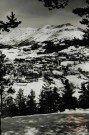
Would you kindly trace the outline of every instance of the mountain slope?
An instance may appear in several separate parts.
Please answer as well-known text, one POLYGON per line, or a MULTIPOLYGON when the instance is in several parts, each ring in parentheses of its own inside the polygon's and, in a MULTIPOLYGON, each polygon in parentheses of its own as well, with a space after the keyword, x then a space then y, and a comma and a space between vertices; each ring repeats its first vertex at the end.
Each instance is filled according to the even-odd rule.
POLYGON ((32 35, 36 32, 36 28, 17 28, 15 29, 8 34, 3 37, 4 38, 0 40, 0 44, 7 45, 17 45, 29 38, 30 36, 34 36, 32 35))
POLYGON ((45 26, 38 31, 37 34, 36 33, 33 37, 33 41, 34 40, 38 42, 42 42, 48 40, 52 40, 56 39, 61 40, 67 39, 72 40, 74 37, 77 38, 81 39, 83 34, 82 30, 75 27, 69 24, 66 24, 64 25, 55 26, 51 25, 53 26, 47 25, 45 26))
POLYGON ((43 27, 38 29, 36 28, 19 28, 15 29, 8 34, 3 37, 4 38, 0 40, 0 44, 7 45, 18 45, 22 43, 24 42, 22 41, 25 41, 29 43, 29 45, 32 41, 39 42, 47 41, 51 40, 56 41, 54 40, 58 41, 56 40, 62 40, 62 41, 66 39, 69 40, 73 40, 71 39, 77 38, 82 39, 83 33, 82 29, 75 27, 70 24, 62 24, 64 25, 55 26, 51 25, 47 25, 43 27))

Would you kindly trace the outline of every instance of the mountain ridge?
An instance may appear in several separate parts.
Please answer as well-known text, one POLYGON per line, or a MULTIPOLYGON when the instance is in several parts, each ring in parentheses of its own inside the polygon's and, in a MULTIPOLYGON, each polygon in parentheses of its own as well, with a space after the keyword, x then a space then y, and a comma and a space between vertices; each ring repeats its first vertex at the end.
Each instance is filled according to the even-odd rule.
POLYGON ((61 41, 68 39, 66 40, 71 40, 75 38, 83 39, 82 38, 83 34, 84 34, 82 29, 80 28, 78 28, 68 23, 67 24, 57 25, 58 26, 54 25, 56 26, 52 25, 48 25, 44 26, 41 28, 29 28, 31 27, 25 28, 17 28, 13 30, 8 34, 3 36, 2 40, 1 38, 0 40, 0 44, 5 45, 11 45, 9 46, 18 45, 22 43, 22 42, 27 40, 30 45, 30 42, 34 41, 36 42, 40 42, 41 44, 41 42, 53 40, 54 42, 54 39, 59 40, 63 40, 61 41))

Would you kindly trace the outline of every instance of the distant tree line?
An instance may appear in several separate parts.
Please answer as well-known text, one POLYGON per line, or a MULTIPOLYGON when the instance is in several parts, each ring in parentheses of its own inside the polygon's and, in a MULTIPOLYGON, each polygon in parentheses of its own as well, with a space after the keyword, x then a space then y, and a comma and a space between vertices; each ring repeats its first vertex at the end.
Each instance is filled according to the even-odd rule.
POLYGON ((3 99, 2 114, 2 118, 3 117, 11 116, 9 117, 17 116, 32 115, 37 114, 41 114, 52 113, 60 111, 61 112, 66 110, 64 109, 72 109, 81 108, 85 109, 89 108, 89 82, 87 86, 86 87, 83 83, 81 86, 81 94, 78 100, 74 97, 73 96, 74 90, 73 92, 72 87, 68 80, 65 80, 64 85, 64 90, 62 95, 59 94, 59 90, 55 87, 54 88, 50 88, 50 84, 49 86, 48 84, 43 86, 41 92, 39 96, 38 103, 35 99, 35 93, 32 89, 30 92, 28 96, 24 96, 23 90, 21 89, 20 88, 15 98, 13 98, 13 93, 14 95, 15 91, 13 88, 9 88, 9 90, 7 92, 8 94, 9 95, 4 98, 3 99))

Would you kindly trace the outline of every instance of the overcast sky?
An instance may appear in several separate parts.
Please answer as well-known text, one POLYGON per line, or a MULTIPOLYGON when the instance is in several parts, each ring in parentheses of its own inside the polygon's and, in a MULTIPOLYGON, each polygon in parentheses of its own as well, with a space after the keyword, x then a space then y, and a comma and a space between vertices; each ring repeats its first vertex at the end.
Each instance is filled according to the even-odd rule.
POLYGON ((70 0, 70 2, 68 6, 66 8, 62 9, 57 9, 50 11, 46 8, 44 7, 42 2, 40 2, 37 0, 0 0, 0 18, 1 20, 5 20, 7 14, 8 15, 12 10, 15 13, 17 18, 22 21, 22 25, 21 23, 20 27, 41 27, 45 25, 52 25, 50 24, 55 25, 59 25, 65 23, 70 23, 76 26, 77 26, 81 25, 79 24, 79 20, 81 20, 81 18, 79 16, 75 15, 72 13, 72 9, 78 7, 83 7, 87 4, 85 4, 85 0, 70 0))

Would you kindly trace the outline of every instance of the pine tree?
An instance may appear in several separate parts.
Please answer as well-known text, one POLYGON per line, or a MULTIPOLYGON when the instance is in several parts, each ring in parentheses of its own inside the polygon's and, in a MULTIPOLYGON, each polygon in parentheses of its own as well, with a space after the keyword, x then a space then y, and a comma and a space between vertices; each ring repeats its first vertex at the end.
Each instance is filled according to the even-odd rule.
POLYGON ((11 86, 7 91, 8 94, 14 94, 15 92, 15 91, 11 86))
POLYGON ((65 88, 62 99, 63 104, 62 109, 75 109, 77 106, 77 102, 76 98, 72 96, 73 94, 74 93, 68 80, 66 79, 64 86, 65 84, 65 88))
POLYGON ((23 93, 23 90, 21 89, 20 88, 17 94, 17 96, 15 100, 16 102, 17 107, 18 106, 19 115, 25 115, 26 113, 26 99, 23 93))
POLYGON ((9 32, 11 28, 15 28, 19 26, 20 23, 21 25, 21 21, 17 21, 17 18, 16 18, 14 13, 12 11, 10 16, 7 16, 8 21, 6 22, 0 21, 0 30, 3 31, 9 32))
POLYGON ((40 0, 38 1, 44 2, 44 6, 48 8, 50 10, 54 9, 55 8, 60 9, 58 8, 63 8, 68 5, 69 0, 40 0))
POLYGON ((84 85, 86 84, 81 84, 81 94, 79 98, 79 107, 81 108, 85 108, 83 109, 89 108, 89 81, 87 85, 86 83, 87 86, 84 85))
POLYGON ((27 101, 27 114, 30 115, 38 113, 37 112, 37 108, 35 98, 35 93, 32 89, 29 95, 28 95, 27 99, 26 103, 27 101))
POLYGON ((62 99, 59 94, 58 91, 59 90, 55 87, 54 87, 51 94, 50 98, 51 104, 51 112, 54 112, 61 111, 62 103, 62 99))
POLYGON ((2 115, 2 111, 3 101, 3 95, 4 89, 5 81, 3 77, 5 76, 6 72, 5 64, 4 63, 5 56, 6 55, 2 54, 2 52, 0 52, 0 96, 1 100, 0 98, 1 102, 0 106, 2 107, 0 107, 1 113, 2 115))
POLYGON ((57 91, 57 88, 51 89, 50 86, 46 85, 42 88, 42 89, 39 99, 39 113, 50 113, 55 112, 60 110, 61 106, 61 99, 57 91))
POLYGON ((46 92, 45 94, 44 90, 42 90, 40 95, 39 98, 39 113, 44 113, 45 115, 46 111, 46 92))
POLYGON ((89 42, 89 0, 86 0, 86 2, 88 5, 87 7, 83 7, 83 8, 77 8, 73 10, 73 13, 79 15, 80 17, 82 17, 83 19, 82 19, 82 21, 80 21, 80 23, 86 26, 86 31, 85 31, 84 39, 83 38, 84 42, 83 43, 85 42, 86 45, 86 41, 88 43, 89 42), (84 17, 84 18, 83 18, 84 17))
MULTIPOLYGON (((3 116, 4 115, 3 112, 4 111, 6 106, 4 102, 5 102, 5 97, 6 99, 5 95, 6 97, 5 86, 6 85, 8 85, 8 83, 11 84, 11 82, 6 80, 5 78, 4 78, 6 74, 6 69, 7 71, 5 63, 5 57, 7 57, 3 54, 2 53, 1 51, 0 53, 0 99, 1 103, 0 101, 0 107, 1 115, 3 116)), ((12 90, 12 92, 10 87, 9 90, 7 92, 8 94, 13 93, 16 91, 12 90)))
POLYGON ((10 117, 15 116, 18 114, 18 109, 15 103, 14 102, 13 98, 10 96, 9 96, 5 99, 5 103, 6 103, 3 110, 3 116, 10 116, 8 117, 12 116, 10 117))

